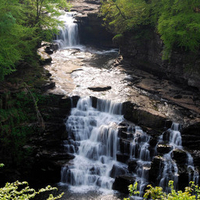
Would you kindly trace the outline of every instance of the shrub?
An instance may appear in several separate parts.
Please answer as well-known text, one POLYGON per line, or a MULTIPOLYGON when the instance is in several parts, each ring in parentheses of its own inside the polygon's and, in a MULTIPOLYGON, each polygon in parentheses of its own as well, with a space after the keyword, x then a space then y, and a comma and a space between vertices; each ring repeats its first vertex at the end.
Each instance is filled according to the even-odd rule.
MULTIPOLYGON (((184 191, 178 190, 180 191, 176 191, 174 188, 174 184, 173 181, 169 181, 169 184, 168 184, 171 190, 172 191, 168 193, 164 192, 162 187, 157 187, 159 186, 154 187, 150 185, 147 186, 148 188, 143 196, 144 199, 152 199, 169 200, 199 200, 200 198, 200 188, 199 186, 194 184, 194 182, 190 182, 188 187, 187 188, 186 186, 184 191)), ((137 187, 137 183, 134 184, 129 186, 130 196, 138 194, 137 187)), ((130 200, 130 198, 124 198, 124 200, 130 200)))
MULTIPOLYGON (((42 188, 38 191, 32 188, 30 188, 27 182, 21 182, 17 181, 13 183, 6 183, 6 185, 2 188, 0 188, 0 199, 7 200, 26 200, 34 198, 37 195, 43 192, 55 190, 57 190, 57 188, 55 187, 47 186, 46 188, 42 188)), ((52 200, 59 199, 62 197, 63 193, 59 195, 55 197, 54 197, 51 193, 47 199, 48 200, 52 200)))

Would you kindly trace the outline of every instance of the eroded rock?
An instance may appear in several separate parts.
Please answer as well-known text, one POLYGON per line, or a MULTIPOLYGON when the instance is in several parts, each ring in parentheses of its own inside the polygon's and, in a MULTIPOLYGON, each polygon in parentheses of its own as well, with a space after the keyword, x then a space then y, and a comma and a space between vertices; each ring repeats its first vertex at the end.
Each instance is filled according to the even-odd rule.
POLYGON ((93 86, 95 87, 88 87, 88 89, 94 91, 98 92, 103 91, 107 91, 111 89, 111 86, 95 86, 97 87, 93 86))
POLYGON ((117 176, 113 184, 113 189, 116 190, 120 191, 120 192, 128 194, 129 193, 128 188, 129 185, 134 183, 135 182, 135 178, 130 175, 122 175, 118 177, 117 176))

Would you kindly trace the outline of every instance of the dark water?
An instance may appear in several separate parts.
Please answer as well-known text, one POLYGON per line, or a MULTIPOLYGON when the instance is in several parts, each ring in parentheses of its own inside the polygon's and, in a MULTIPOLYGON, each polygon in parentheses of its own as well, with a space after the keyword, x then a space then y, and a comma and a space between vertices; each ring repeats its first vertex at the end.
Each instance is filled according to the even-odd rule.
POLYGON ((123 200, 128 195, 117 193, 118 192, 113 192, 113 194, 102 194, 98 191, 94 191, 79 193, 69 191, 67 187, 63 187, 57 186, 58 190, 49 192, 42 193, 34 198, 34 200, 44 200, 48 198, 49 194, 53 194, 55 197, 60 194, 63 193, 64 193, 62 197, 61 196, 61 200, 123 200))

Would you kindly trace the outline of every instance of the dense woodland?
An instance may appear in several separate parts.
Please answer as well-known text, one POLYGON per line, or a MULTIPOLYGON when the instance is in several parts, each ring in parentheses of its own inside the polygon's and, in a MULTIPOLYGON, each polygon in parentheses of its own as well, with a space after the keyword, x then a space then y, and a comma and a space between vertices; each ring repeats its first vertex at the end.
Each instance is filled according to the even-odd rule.
POLYGON ((0 79, 3 80, 5 76, 15 71, 17 66, 25 62, 25 63, 34 64, 37 59, 36 56, 37 49, 40 44, 42 40, 48 41, 52 39, 54 34, 58 32, 58 26, 63 24, 54 17, 60 16, 59 8, 69 9, 70 7, 65 0, 5 0, 1 0, 0 5, 0 38, 1 42, 0 57, 0 79))
POLYGON ((43 104, 46 100, 41 94, 40 85, 45 82, 43 75, 45 70, 40 66, 39 57, 37 54, 37 50, 43 40, 47 41, 51 41, 53 37, 59 30, 59 26, 62 26, 62 22, 57 19, 60 14, 61 16, 59 9, 68 10, 70 9, 70 5, 64 0, 0 0, 0 38, 1 42, 0 55, 0 163, 4 163, 4 167, 0 169, 0 173, 1 179, 0 184, 4 183, 5 174, 6 174, 4 170, 15 169, 20 169, 26 174, 26 169, 30 167, 32 163, 31 161, 27 162, 27 155, 31 154, 31 149, 28 148, 24 149, 24 146, 33 134, 39 133, 43 128, 43 117, 41 117, 38 107, 38 102, 43 104))
POLYGON ((160 36, 164 43, 163 59, 168 59, 171 51, 175 47, 179 47, 186 51, 198 51, 200 44, 200 4, 199 0, 190 0, 192 1, 184 0, 107 0, 103 2, 101 11, 104 18, 104 22, 105 26, 109 28, 109 30, 116 34, 115 39, 116 39, 122 36, 124 32, 134 29, 134 30, 141 29, 142 26, 151 27, 155 28, 155 30, 160 36))

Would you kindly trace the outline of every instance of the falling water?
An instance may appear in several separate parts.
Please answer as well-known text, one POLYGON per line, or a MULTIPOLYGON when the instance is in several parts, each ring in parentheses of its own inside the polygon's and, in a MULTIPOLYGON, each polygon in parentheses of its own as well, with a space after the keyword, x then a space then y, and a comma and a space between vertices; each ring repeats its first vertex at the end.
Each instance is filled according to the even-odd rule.
POLYGON ((169 142, 167 143, 173 148, 170 152, 163 155, 164 167, 164 168, 160 170, 160 177, 161 177, 160 181, 159 186, 163 187, 166 191, 170 191, 169 187, 168 189, 168 184, 169 180, 173 180, 174 182, 175 189, 178 189, 178 185, 179 171, 176 161, 176 160, 173 159, 173 155, 174 151, 177 151, 183 153, 187 156, 186 162, 183 164, 187 166, 188 178, 188 182, 193 181, 198 184, 199 175, 197 170, 195 169, 192 157, 189 152, 184 151, 182 145, 182 139, 180 131, 180 127, 178 123, 173 123, 170 129, 169 129, 165 132, 163 134, 160 139, 159 143, 169 142))
POLYGON ((66 148, 73 153, 74 153, 75 157, 71 166, 67 166, 63 167, 61 175, 61 183, 65 184, 69 183, 70 185, 75 187, 75 190, 83 190, 94 189, 98 188, 111 190, 114 179, 110 177, 111 170, 114 164, 117 164, 116 157, 118 149, 118 134, 117 125, 123 120, 123 116, 121 114, 121 104, 112 103, 112 102, 104 100, 98 100, 96 108, 92 107, 92 99, 88 97, 79 99, 76 107, 71 109, 71 114, 67 120, 66 123, 67 130, 69 134, 69 138, 70 144, 68 143, 66 144, 66 148))
MULTIPOLYGON (((131 172, 132 177, 134 177, 135 181, 139 183, 138 185, 140 194, 142 197, 145 186, 149 183, 148 182, 149 172, 151 164, 151 159, 149 147, 150 147, 149 140, 150 142, 150 136, 139 127, 134 124, 129 124, 127 128, 126 133, 128 135, 130 143, 130 146, 128 150, 120 150, 124 153, 129 153, 129 161, 136 164, 135 165, 133 172, 131 169, 132 174, 131 172), (132 135, 132 139, 130 139, 130 135, 132 135)), ((126 146, 129 145, 125 142, 128 138, 127 137, 123 143, 125 146, 124 145, 123 149, 127 149, 126 146)))
POLYGON ((78 26, 76 22, 75 24, 75 20, 74 17, 75 13, 70 12, 66 12, 62 15, 61 15, 59 19, 64 22, 64 27, 60 27, 60 31, 59 35, 56 36, 56 38, 55 42, 59 44, 59 46, 61 49, 65 48, 70 47, 70 48, 75 46, 79 44, 78 30, 78 26))
MULTIPOLYGON (((63 142, 67 152, 74 154, 75 158, 68 163, 62 168, 60 185, 69 185, 72 191, 81 192, 95 190, 112 192, 113 184, 117 176, 127 174, 131 175, 138 183, 141 197, 145 188, 149 182, 149 173, 151 169, 152 160, 157 152, 156 150, 152 155, 152 149, 149 144, 151 137, 138 126, 124 119, 122 113, 122 104, 118 103, 114 103, 108 100, 94 99, 90 97, 80 98, 76 106, 71 109, 71 113, 66 122, 66 126, 68 133, 68 140, 63 142), (133 167, 131 170, 127 165, 127 161, 133 163, 133 167)), ((173 123, 172 127, 162 134, 158 142, 160 144, 168 143, 172 148, 169 152, 162 155, 162 161, 163 163, 159 170, 159 186, 163 187, 165 191, 169 191, 168 185, 169 179, 174 181, 175 188, 177 188, 179 173, 179 169, 176 160, 173 156, 176 150, 183 152, 181 135, 179 131, 179 124, 173 123)), ((199 177, 198 173, 195 169, 191 155, 186 151, 184 165, 187 165, 188 175, 188 181, 194 180, 197 183, 199 177)))

